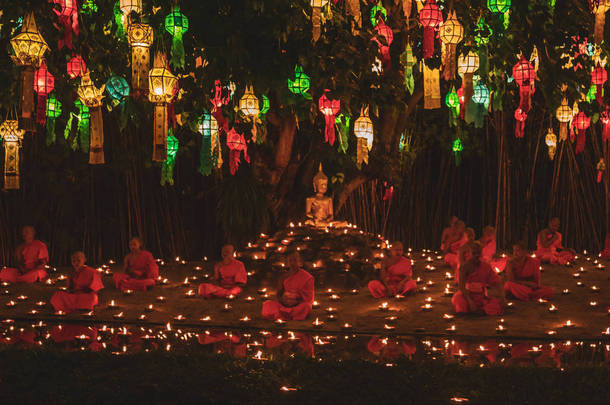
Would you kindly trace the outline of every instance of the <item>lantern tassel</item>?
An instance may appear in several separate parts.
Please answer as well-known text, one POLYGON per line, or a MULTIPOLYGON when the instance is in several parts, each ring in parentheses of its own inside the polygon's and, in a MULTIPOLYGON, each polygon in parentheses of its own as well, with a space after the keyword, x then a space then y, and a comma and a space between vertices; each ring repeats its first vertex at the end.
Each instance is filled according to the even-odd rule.
POLYGON ((241 159, 241 151, 235 149, 231 149, 233 150, 230 150, 230 171, 231 175, 234 175, 238 169, 241 159))
POLYGON ((185 60, 185 53, 182 35, 176 33, 173 37, 172 41, 171 56, 170 65, 175 69, 179 68, 182 69, 184 68, 185 60))
POLYGON ((55 131, 56 125, 56 119, 54 118, 49 117, 46 121, 46 131, 47 129, 46 145, 49 146, 55 143, 56 139, 56 135, 55 131))
POLYGON ((212 154, 212 141, 211 137, 202 137, 202 144, 200 152, 200 162, 199 171, 202 175, 206 176, 211 174, 213 169, 212 154))
POLYGON ((345 154, 347 152, 349 135, 350 123, 351 118, 347 115, 342 114, 335 118, 335 122, 339 135, 338 151, 345 154))
POLYGON ((596 181, 597 183, 601 183, 602 179, 603 171, 599 170, 597 172, 597 176, 596 181))
POLYGON ((434 53, 434 45, 435 27, 424 27, 423 42, 423 57, 426 59, 432 57, 434 53))
POLYGON ((318 41, 320 37, 321 33, 321 7, 313 7, 312 14, 312 35, 313 41, 314 43, 318 41))
POLYGON ((577 130, 577 135, 575 153, 578 154, 584 151, 585 146, 586 138, 585 134, 586 130, 577 130))
POLYGON ((335 117, 336 116, 328 114, 330 115, 325 115, 325 141, 331 145, 332 146, 334 145, 335 139, 335 117))
POLYGON ((103 123, 101 106, 100 106, 90 108, 91 119, 90 126, 90 137, 89 160, 89 164, 105 164, 103 145, 104 140, 103 133, 103 123))
POLYGON ((606 124, 603 124, 603 128, 602 139, 603 141, 607 141, 610 140, 610 123, 606 124))
POLYGON ((361 163, 368 164, 369 151, 368 146, 368 142, 366 138, 359 138, 361 137, 357 138, 357 163, 359 166, 363 164, 361 163))
POLYGON ((26 66, 22 69, 21 76, 21 87, 20 91, 21 99, 21 116, 19 122, 19 128, 28 131, 35 131, 35 123, 32 116, 34 108, 34 69, 30 66, 26 66))
POLYGON ((40 92, 37 96, 36 122, 41 125, 44 125, 46 121, 46 113, 47 95, 40 92))
POLYGON ((156 103, 154 107, 154 139, 152 160, 158 162, 162 162, 166 160, 167 156, 167 141, 168 125, 167 108, 165 104, 161 103, 156 103))

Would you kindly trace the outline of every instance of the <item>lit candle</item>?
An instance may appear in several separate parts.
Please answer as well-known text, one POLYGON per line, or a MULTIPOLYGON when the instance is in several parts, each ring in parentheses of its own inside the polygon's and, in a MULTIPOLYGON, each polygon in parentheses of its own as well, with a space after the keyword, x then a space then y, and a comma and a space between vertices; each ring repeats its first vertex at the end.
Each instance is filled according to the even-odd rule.
POLYGON ((267 290, 267 288, 262 288, 257 291, 259 295, 261 295, 266 294, 267 290))
POLYGON ((159 302, 164 302, 166 301, 166 297, 162 296, 158 296, 157 298, 156 296, 156 301, 159 302))
POLYGON ((421 309, 423 311, 431 311, 433 307, 432 304, 428 303, 427 303, 423 305, 422 304, 421 309))
POLYGON ((186 318, 181 314, 179 314, 173 318, 176 321, 181 322, 186 320, 186 318))
POLYGON ((314 300, 312 304, 312 308, 315 309, 320 307, 320 305, 318 301, 314 300))
POLYGON ((389 316, 385 317, 385 319, 387 322, 393 323, 397 321, 398 319, 398 317, 396 316, 389 316))
POLYGON ((333 295, 330 295, 329 299, 332 301, 338 301, 340 300, 340 296, 336 294, 331 294, 333 295))
POLYGON ((39 312, 35 309, 33 309, 29 311, 28 314, 33 315, 35 315, 39 312))
POLYGON ((54 285, 55 281, 53 279, 49 278, 45 281, 45 285, 47 286, 51 286, 54 285))
POLYGON ((40 308, 46 306, 46 302, 44 301, 39 301, 35 303, 36 306, 40 308))
POLYGON ((427 286, 432 287, 430 286, 434 286, 435 282, 434 284, 434 281, 430 280, 427 282, 427 286))
POLYGON ((67 276, 63 274, 61 274, 57 279, 57 280, 62 281, 67 279, 67 276))
POLYGON ((10 283, 5 281, 0 284, 5 287, 6 287, 10 286, 10 283))
POLYGON ((64 316, 67 314, 64 312, 65 311, 59 310, 55 312, 54 315, 59 316, 64 316))
POLYGON ((249 322, 251 320, 247 315, 245 316, 241 318, 240 317, 240 322, 245 323, 249 322))
POLYGON ((204 322, 209 322, 211 321, 211 317, 209 316, 205 316, 199 319, 201 320, 199 321, 204 322))
POLYGON ((127 289, 129 290, 124 290, 123 293, 124 295, 129 296, 134 294, 134 290, 131 290, 127 289))
POLYGON ((322 328, 324 324, 324 322, 319 320, 317 317, 312 323, 312 326, 315 328, 322 328))
POLYGON ((88 317, 92 317, 94 316, 94 312, 92 311, 91 311, 84 313, 83 316, 88 317))
POLYGON ((187 298, 191 298, 195 297, 196 294, 195 293, 193 290, 189 290, 185 293, 185 297, 187 298))
POLYGON ((351 292, 350 293, 353 295, 357 295, 359 294, 359 290, 357 289, 353 289, 349 291, 351 292))
POLYGON ((112 299, 108 305, 109 308, 118 308, 118 304, 113 300, 112 299))
POLYGON ((227 304, 224 304, 223 308, 222 309, 223 312, 228 312, 232 309, 231 305, 227 304))
POLYGON ((144 320, 148 317, 144 314, 141 314, 139 317, 139 320, 144 320))
POLYGON ((499 324, 496 328, 496 332, 499 333, 504 333, 506 332, 506 328, 501 324, 499 324))
POLYGON ((559 309, 553 304, 552 304, 548 307, 548 311, 551 312, 555 312, 559 309))
POLYGON ((246 298, 245 296, 245 301, 250 303, 254 301, 255 299, 255 298, 251 296, 247 296, 246 298))
POLYGON ((453 294, 452 290, 449 288, 447 287, 444 289, 443 296, 448 297, 448 296, 452 296, 453 294))
POLYGON ((425 299, 426 303, 433 303, 434 301, 432 297, 429 296, 425 299))
POLYGON ((124 317, 124 313, 123 312, 119 312, 119 313, 113 315, 114 318, 116 319, 120 319, 124 317))
POLYGON ((446 332, 449 333, 454 333, 456 332, 456 328, 455 324, 453 324, 448 328, 446 328, 446 332))
POLYGON ((16 303, 15 301, 11 300, 9 301, 5 304, 5 306, 10 308, 15 307, 16 303))
POLYGON ((395 326, 387 324, 384 324, 384 329, 388 330, 392 330, 395 329, 395 326))
POLYGON ((600 288, 595 285, 594 284, 591 288, 592 291, 596 293, 600 291, 600 288))
POLYGON ((154 310, 154 305, 152 304, 150 304, 144 309, 148 312, 153 312, 154 310))
POLYGON ((540 298, 536 301, 540 304, 546 304, 548 301, 542 298, 540 298))
POLYGON ((453 280, 454 276, 450 272, 446 272, 445 275, 445 279, 448 280, 453 280))
POLYGON ((549 330, 545 333, 550 336, 556 335, 557 332, 554 330, 549 330))
POLYGON ((584 285, 582 281, 579 281, 575 284, 579 287, 584 287, 584 285))
POLYGON ((230 294, 225 298, 230 301, 231 301, 235 299, 235 295, 231 294, 230 294))
POLYGON ((405 297, 405 296, 400 294, 396 294, 394 297, 395 299, 399 301, 404 299, 405 297))
POLYGON ((597 301, 593 301, 589 302, 590 307, 595 308, 593 307, 597 307, 598 304, 597 301))
POLYGON ((352 325, 349 323, 345 323, 342 325, 342 329, 346 330, 350 330, 352 329, 352 325))
POLYGON ((385 312, 389 310, 388 302, 384 302, 380 304, 378 308, 379 310, 380 311, 385 312))
POLYGON ((328 307, 325 309, 326 313, 331 314, 337 313, 336 312, 336 308, 332 307, 328 307))
POLYGON ((443 319, 449 321, 453 320, 454 319, 454 315, 445 313, 443 316, 443 319))
POLYGON ((579 273, 573 273, 573 278, 577 279, 581 277, 581 274, 579 273))
POLYGON ((569 328, 573 327, 574 325, 571 320, 567 320, 565 324, 564 323, 564 327, 569 328))
POLYGON ((328 314, 327 316, 327 320, 330 321, 336 321, 337 319, 337 318, 336 314, 328 314))
POLYGON ((278 319, 274 322, 276 325, 277 326, 285 326, 286 323, 287 322, 282 319, 278 319))

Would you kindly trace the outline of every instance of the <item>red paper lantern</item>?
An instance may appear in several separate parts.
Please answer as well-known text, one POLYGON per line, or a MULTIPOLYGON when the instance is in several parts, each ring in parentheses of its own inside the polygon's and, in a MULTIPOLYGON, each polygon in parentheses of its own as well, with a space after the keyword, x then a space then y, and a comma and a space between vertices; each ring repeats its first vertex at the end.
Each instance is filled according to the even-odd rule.
POLYGON ((37 122, 42 125, 44 125, 46 120, 46 102, 47 96, 54 88, 54 76, 48 71, 45 60, 43 61, 40 67, 35 71, 34 78, 34 90, 36 91, 38 96, 37 101, 37 122))
POLYGON ((600 118, 603 126, 602 141, 606 141, 610 140, 610 111, 607 109, 601 113, 600 118))
POLYGON ((70 78, 74 79, 81 76, 87 70, 86 65, 84 61, 80 55, 76 55, 71 58, 67 63, 67 73, 70 78))
POLYGON ((243 134, 239 134, 233 127, 227 134, 227 141, 226 139, 227 146, 230 150, 230 172, 233 176, 235 174, 238 168, 241 161, 241 153, 243 150, 245 159, 249 164, 250 159, 247 153, 247 145, 243 134))
POLYGON ((520 101, 518 109, 515 112, 515 117, 518 121, 516 127, 515 136, 521 139, 524 135, 523 131, 527 114, 531 108, 531 94, 533 92, 536 73, 532 64, 522 55, 521 58, 513 68, 513 78, 520 88, 520 101))
POLYGON ((524 133, 525 121, 527 118, 527 113, 520 108, 515 109, 514 117, 517 122, 515 128, 515 137, 518 138, 522 138, 524 137, 524 133))
POLYGON ((592 71, 591 78, 592 84, 596 85, 597 86, 603 86, 607 80, 608 77, 607 72, 602 66, 598 64, 594 70, 592 71))
POLYGON ((434 34, 436 29, 442 24, 443 20, 442 13, 435 0, 427 0, 419 15, 420 23, 424 26, 423 45, 423 57, 426 59, 432 57, 434 53, 434 34))
POLYGON ((383 19, 379 18, 378 24, 375 28, 375 30, 379 36, 383 37, 386 43, 382 43, 377 37, 372 39, 378 44, 384 66, 384 69, 391 69, 390 45, 392 44, 393 40, 393 32, 391 28, 387 25, 385 23, 383 19))
POLYGON ((53 10, 58 17, 59 21, 64 28, 64 36, 58 40, 58 49, 62 49, 64 45, 70 49, 73 49, 72 38, 72 34, 78 35, 79 30, 78 23, 78 7, 77 0, 50 0, 59 6, 59 10, 56 8, 53 10))
POLYGON ((325 119, 325 141, 329 143, 330 145, 334 145, 335 137, 335 116, 340 110, 340 100, 332 100, 327 98, 326 94, 322 94, 324 95, 319 98, 319 108, 320 112, 324 115, 325 119))
POLYGON ((590 127, 590 119, 585 113, 581 111, 574 117, 573 124, 577 131, 577 141, 575 151, 576 154, 580 153, 584 151, 586 130, 590 127))

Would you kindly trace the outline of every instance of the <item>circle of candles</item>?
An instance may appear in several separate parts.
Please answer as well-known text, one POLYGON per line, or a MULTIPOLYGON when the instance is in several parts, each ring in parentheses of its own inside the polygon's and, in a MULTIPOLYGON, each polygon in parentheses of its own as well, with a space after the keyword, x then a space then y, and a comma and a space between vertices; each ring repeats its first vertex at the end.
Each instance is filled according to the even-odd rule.
POLYGON ((387 312, 389 310, 389 306, 388 302, 384 302, 380 304, 378 308, 380 312, 387 312))
POLYGON ((548 311, 552 313, 557 311, 559 309, 553 304, 552 304, 548 307, 548 311))
POLYGON ((130 296, 134 294, 134 290, 130 290, 128 289, 123 291, 123 295, 128 296, 130 296))
POLYGON ((324 324, 324 322, 319 320, 317 317, 312 323, 312 326, 315 328, 322 328, 324 324))
POLYGON ((223 308, 222 309, 223 312, 229 312, 232 308, 232 306, 228 304, 224 304, 223 308))
POLYGON ((156 296, 156 301, 159 302, 164 302, 166 301, 166 297, 162 296, 158 296, 157 298, 156 296))
POLYGON ((8 301, 5 305, 6 307, 11 308, 16 306, 16 302, 12 300, 8 301))

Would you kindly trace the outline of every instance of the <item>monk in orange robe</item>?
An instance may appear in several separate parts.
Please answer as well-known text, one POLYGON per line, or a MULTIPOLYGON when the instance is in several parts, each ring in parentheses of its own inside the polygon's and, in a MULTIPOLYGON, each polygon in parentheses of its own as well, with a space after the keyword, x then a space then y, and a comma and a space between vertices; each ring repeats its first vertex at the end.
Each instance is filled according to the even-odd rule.
POLYGON ((549 226, 538 233, 537 244, 537 249, 535 254, 543 263, 557 264, 564 265, 574 260, 575 255, 573 250, 565 250, 562 244, 562 234, 558 232, 560 224, 559 218, 553 217, 549 222, 549 226))
POLYGON ((277 293, 278 301, 272 300, 264 301, 262 309, 262 316, 264 319, 273 320, 281 319, 286 320, 304 320, 311 312, 314 299, 314 279, 312 275, 302 269, 302 260, 298 251, 293 251, 288 258, 289 270, 286 275, 280 279, 277 293))
POLYGON ((116 288, 122 291, 131 290, 146 291, 154 286, 159 274, 158 266, 151 253, 143 249, 143 244, 141 238, 134 237, 129 241, 130 253, 125 256, 123 268, 124 273, 120 273, 114 274, 113 278, 116 288))
POLYGON ((83 252, 77 251, 71 255, 71 262, 74 270, 69 279, 69 284, 68 291, 59 291, 55 292, 50 301, 56 311, 61 311, 68 313, 80 310, 92 310, 94 306, 98 304, 98 297, 97 292, 104 287, 99 272, 90 267, 85 264, 86 258, 83 252))
POLYGON ((247 281, 247 273, 244 264, 240 261, 234 258, 234 247, 229 244, 222 247, 221 252, 222 261, 216 264, 214 268, 214 276, 213 280, 219 284, 217 285, 210 283, 202 283, 199 287, 199 294, 205 298, 225 298, 231 295, 236 296, 240 294, 247 281))
POLYGON ((390 254, 388 258, 384 260, 380 273, 380 280, 373 280, 369 282, 368 287, 371 293, 374 298, 381 298, 398 295, 404 295, 416 291, 417 287, 416 281, 412 279, 413 272, 412 271, 411 260, 403 256, 403 244, 400 242, 394 242, 390 249, 390 254))
POLYGON ((448 240, 445 250, 443 251, 445 254, 445 263, 450 265, 454 269, 456 269, 459 261, 458 254, 460 248, 468 242, 468 235, 466 232, 466 227, 464 221, 458 221, 456 224, 456 230, 451 239, 448 240))
POLYGON ((19 268, 5 268, 0 271, 0 281, 15 283, 19 282, 32 283, 43 280, 48 276, 44 266, 49 262, 49 257, 47 247, 43 242, 35 239, 35 229, 31 226, 23 226, 22 233, 23 243, 18 246, 15 253, 16 260, 19 268))
POLYGON ((500 257, 496 258, 496 250, 497 246, 496 241, 496 229, 492 226, 487 226, 483 228, 482 235, 479 241, 482 247, 482 253, 481 260, 490 264, 494 270, 499 271, 504 271, 507 261, 507 257, 500 257))
POLYGON ((553 288, 541 285, 540 261, 528 255, 526 242, 520 241, 513 246, 513 257, 508 263, 506 270, 507 280, 504 285, 505 292, 509 293, 518 299, 525 301, 541 299, 551 300, 554 292, 553 288))
POLYGON ((457 314, 483 312, 488 315, 498 315, 502 314, 504 305, 504 296, 501 287, 501 279, 491 267, 489 264, 481 261, 481 245, 477 242, 472 242, 472 253, 473 257, 460 268, 459 285, 459 289, 452 298, 452 303, 457 314), (492 297, 488 296, 488 288, 491 290, 498 290, 498 297, 492 297))
POLYGON ((454 283, 459 285, 459 280, 460 270, 459 272, 460 267, 464 265, 468 261, 472 258, 472 243, 466 243, 465 245, 461 246, 458 252, 458 260, 457 265, 454 271, 454 283))
POLYGON ((452 216, 449 220, 449 226, 445 228, 442 232, 441 239, 441 251, 445 251, 449 245, 448 246, 448 242, 453 238, 455 233, 457 229, 456 225, 459 220, 456 216, 452 216))

